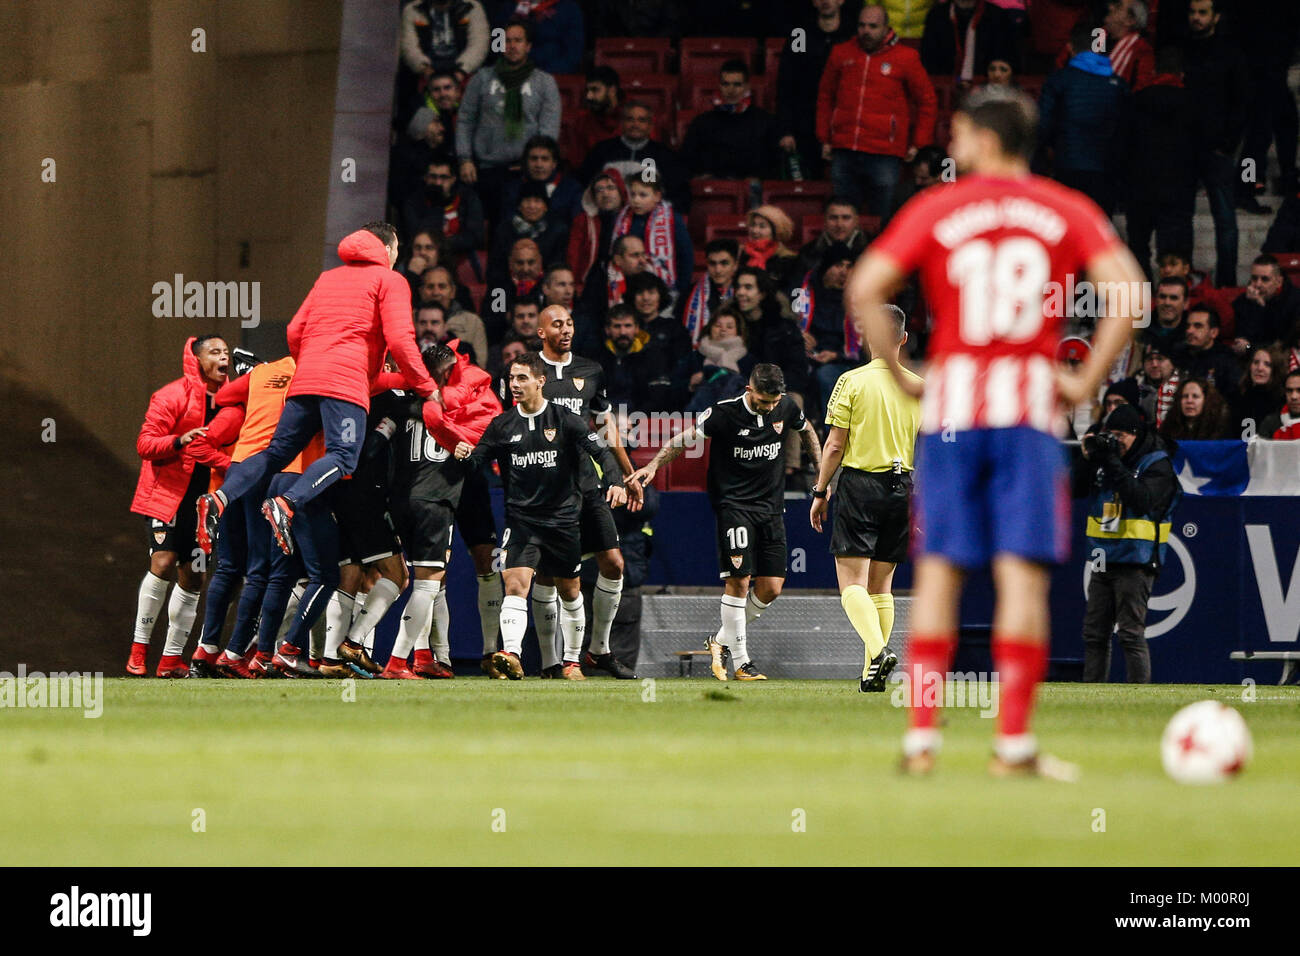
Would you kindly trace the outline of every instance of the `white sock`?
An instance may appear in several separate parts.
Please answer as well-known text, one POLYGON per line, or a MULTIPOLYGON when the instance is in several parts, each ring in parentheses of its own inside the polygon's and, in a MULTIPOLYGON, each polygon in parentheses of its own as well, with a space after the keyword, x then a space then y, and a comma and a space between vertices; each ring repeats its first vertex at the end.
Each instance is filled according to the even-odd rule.
POLYGON ((382 576, 371 589, 363 607, 356 612, 347 638, 356 643, 363 643, 399 597, 402 591, 395 582, 382 576))
POLYGON ((731 649, 733 665, 739 667, 748 661, 747 655, 742 658, 741 653, 744 646, 746 626, 745 617, 745 599, 724 594, 721 600, 721 628, 717 638, 718 642, 731 649))
MULTIPOLYGON (((445 589, 441 589, 434 603, 433 610, 432 647, 436 659, 450 666, 449 630, 450 614, 445 589)), ((499 623, 493 627, 494 640, 499 623)))
POLYGON ((519 655, 522 650, 522 641, 527 627, 528 605, 527 598, 520 596, 504 596, 501 601, 501 609, 499 613, 499 621, 503 650, 519 655))
POLYGON ((1035 736, 1030 733, 1023 733, 1018 735, 996 735, 994 743, 995 754, 1003 760, 1010 763, 1019 763, 1034 757, 1038 749, 1035 736))
POLYGON ((317 620, 310 633, 308 656, 310 660, 319 660, 323 655, 325 643, 325 623, 322 615, 317 620))
POLYGON ((296 616, 306 589, 308 581, 304 579, 296 583, 291 591, 276 639, 276 648, 283 644, 296 616))
POLYGON ((904 755, 910 757, 928 751, 932 753, 938 753, 942 743, 941 732, 935 728, 912 728, 905 732, 902 747, 904 755))
POLYGON ((498 646, 499 617, 503 596, 503 586, 499 572, 492 573, 478 576, 478 605, 483 637, 483 654, 490 654, 495 652, 498 646))
POLYGON ((138 590, 137 613, 134 629, 134 642, 146 644, 150 642, 153 628, 165 600, 169 583, 168 581, 155 575, 151 572, 146 572, 138 590))
POLYGON ((624 578, 610 579, 598 574, 593 597, 593 628, 589 650, 592 655, 601 655, 609 652, 609 638, 613 622, 620 605, 624 578))
POLYGON ((339 660, 339 648, 350 628, 355 604, 354 596, 336 589, 330 600, 324 615, 326 624, 324 656, 335 660, 339 660))
POLYGON ((558 593, 555 587, 535 584, 532 591, 533 617, 541 655, 541 667, 548 668, 560 662, 560 657, 557 645, 556 636, 558 613, 558 593))
POLYGON ((765 603, 757 599, 755 592, 752 589, 748 594, 746 601, 746 624, 752 623, 755 620, 767 609, 771 606, 771 602, 765 603))
POLYGON ((167 656, 182 654, 190 636, 195 621, 200 596, 199 592, 189 592, 178 585, 173 589, 168 608, 169 625, 163 654, 167 656))
POLYGON ((428 649, 428 635, 432 622, 433 606, 441 587, 441 582, 437 580, 417 580, 413 582, 411 595, 402 616, 393 651, 393 657, 402 660, 408 659, 413 647, 423 645, 423 649, 428 649))
POLYGON ((576 663, 580 661, 585 634, 586 626, 583 597, 580 592, 573 602, 561 601, 560 625, 564 642, 564 663, 576 663))

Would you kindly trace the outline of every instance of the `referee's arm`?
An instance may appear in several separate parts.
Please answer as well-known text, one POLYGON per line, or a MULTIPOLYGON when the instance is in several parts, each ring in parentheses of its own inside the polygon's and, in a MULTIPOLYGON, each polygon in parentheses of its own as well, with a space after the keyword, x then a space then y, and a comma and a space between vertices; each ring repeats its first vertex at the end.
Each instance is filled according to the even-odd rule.
POLYGON ((821 533, 823 519, 827 511, 827 507, 830 481, 840 466, 848 434, 848 428, 832 426, 822 449, 822 454, 818 476, 813 489, 814 496, 810 509, 810 522, 815 531, 821 533), (818 497, 823 491, 828 494, 818 497))

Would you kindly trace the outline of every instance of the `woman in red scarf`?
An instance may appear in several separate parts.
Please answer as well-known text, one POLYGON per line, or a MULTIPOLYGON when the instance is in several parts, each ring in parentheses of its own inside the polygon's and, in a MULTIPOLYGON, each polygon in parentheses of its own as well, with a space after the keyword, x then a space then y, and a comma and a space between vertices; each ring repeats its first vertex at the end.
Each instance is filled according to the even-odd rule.
POLYGON ((793 238, 794 226, 789 216, 774 205, 763 205, 747 213, 748 238, 742 247, 741 256, 742 265, 761 269, 771 277, 779 290, 789 295, 791 284, 797 284, 798 254, 786 246, 793 238))

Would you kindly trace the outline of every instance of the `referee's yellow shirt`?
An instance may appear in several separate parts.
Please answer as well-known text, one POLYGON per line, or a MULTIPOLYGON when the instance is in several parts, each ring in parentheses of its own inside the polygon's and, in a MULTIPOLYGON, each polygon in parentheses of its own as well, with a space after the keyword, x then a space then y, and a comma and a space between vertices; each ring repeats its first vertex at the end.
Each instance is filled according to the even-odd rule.
MULTIPOLYGON (((877 358, 866 365, 846 372, 839 377, 830 398, 826 420, 828 425, 849 429, 842 465, 863 471, 876 472, 892 470, 895 460, 899 461, 903 470, 911 472, 914 467, 914 452, 921 414, 919 400, 908 395, 899 387, 885 360, 877 358)), ((904 368, 903 374, 919 383, 922 379, 904 368)))

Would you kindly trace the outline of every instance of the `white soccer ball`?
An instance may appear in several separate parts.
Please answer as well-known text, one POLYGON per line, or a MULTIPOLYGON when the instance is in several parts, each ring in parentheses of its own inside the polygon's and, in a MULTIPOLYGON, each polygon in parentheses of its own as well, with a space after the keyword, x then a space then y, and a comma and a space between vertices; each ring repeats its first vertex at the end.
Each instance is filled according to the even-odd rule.
POLYGON ((1163 765, 1169 776, 1177 782, 1187 784, 1219 783, 1238 774, 1252 756, 1253 750, 1251 737, 1245 721, 1235 709, 1213 700, 1205 700, 1187 706, 1177 712, 1167 725, 1161 743, 1163 765))

